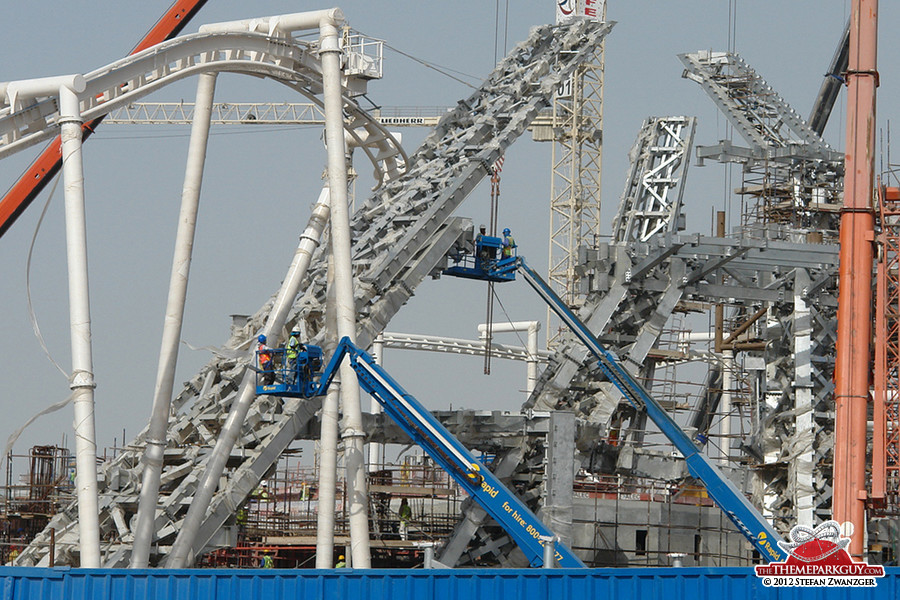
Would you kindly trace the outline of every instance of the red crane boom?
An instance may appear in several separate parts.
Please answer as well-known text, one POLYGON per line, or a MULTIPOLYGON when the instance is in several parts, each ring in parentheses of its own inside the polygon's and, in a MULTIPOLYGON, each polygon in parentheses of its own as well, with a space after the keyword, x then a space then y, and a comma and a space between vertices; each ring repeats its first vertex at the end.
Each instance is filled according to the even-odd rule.
MULTIPOLYGON (((61 141, 58 135, 41 153, 0 200, 0 235, 1 237, 37 196, 61 167, 61 141)), ((133 49, 130 54, 134 54, 152 46, 177 36, 187 24, 207 2, 207 0, 176 0, 133 49)), ((103 116, 83 124, 83 140, 87 139, 102 121, 103 116)))

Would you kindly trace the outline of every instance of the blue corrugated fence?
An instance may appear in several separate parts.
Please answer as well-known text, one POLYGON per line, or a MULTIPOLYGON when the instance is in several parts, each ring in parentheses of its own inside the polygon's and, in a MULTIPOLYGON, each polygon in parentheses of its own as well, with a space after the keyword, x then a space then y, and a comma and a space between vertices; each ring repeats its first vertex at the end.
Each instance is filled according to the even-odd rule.
POLYGON ((139 570, 0 567, 3 600, 423 600, 582 600, 605 599, 674 600, 683 598, 703 600, 735 600, 855 598, 877 600, 900 599, 900 568, 888 568, 875 588, 765 588, 750 568, 671 568, 567 569, 545 570, 541 569, 369 570, 204 569, 184 570, 152 569, 139 570))

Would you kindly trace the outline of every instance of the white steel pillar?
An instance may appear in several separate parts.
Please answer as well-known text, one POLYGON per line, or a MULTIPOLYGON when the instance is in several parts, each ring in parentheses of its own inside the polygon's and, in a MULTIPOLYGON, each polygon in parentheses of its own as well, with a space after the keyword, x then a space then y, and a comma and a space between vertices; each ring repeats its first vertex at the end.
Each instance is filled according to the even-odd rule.
POLYGON ((150 549, 155 532, 155 519, 171 401, 186 299, 201 187, 209 134, 211 114, 217 74, 213 72, 199 75, 194 115, 189 146, 169 289, 152 411, 142 460, 144 467, 130 568, 146 568, 149 564, 150 549))
MULTIPOLYGON (((255 376, 252 371, 246 370, 236 399, 223 427, 203 474, 181 528, 171 550, 166 566, 170 568, 182 568, 193 561, 193 544, 211 501, 218 487, 220 478, 250 407, 256 396, 255 376)), ((334 23, 344 20, 340 9, 321 11, 204 26, 201 31, 209 33, 228 31, 254 30, 260 26, 270 34, 289 34, 294 31, 329 25, 335 33, 334 23)), ((288 311, 309 263, 308 257, 302 257, 307 252, 311 254, 309 240, 302 238, 291 267, 291 271, 282 284, 276 303, 277 310, 270 313, 265 329, 267 337, 277 334, 284 325, 288 311)), ((321 212, 314 211, 307 232, 325 223, 321 212)), ((317 234, 312 250, 319 243, 317 234)), ((346 199, 346 181, 343 188, 346 199)))
MULTIPOLYGON (((521 321, 517 322, 499 323, 492 324, 491 329, 492 333, 519 332, 527 332, 526 351, 528 356, 526 360, 526 399, 530 396, 535 387, 538 376, 538 364, 539 360, 538 351, 538 335, 541 325, 540 321, 521 321)), ((481 338, 485 337, 488 328, 487 324, 478 324, 478 330, 481 338)))
POLYGON ((100 568, 98 500, 94 406, 94 389, 89 292, 82 150, 82 121, 77 93, 85 90, 84 79, 77 75, 78 81, 59 87, 59 97, 65 205, 72 359, 72 373, 69 384, 73 392, 75 421, 76 479, 78 503, 80 547, 80 567, 100 568))
MULTIPOLYGON (((343 105, 341 85, 341 53, 336 21, 323 21, 320 26, 320 56, 322 72, 328 159, 328 181, 331 194, 331 236, 335 278, 337 332, 340 339, 345 336, 356 342, 356 313, 353 289, 349 208, 348 204, 346 155, 343 124, 343 105)), ((364 441, 359 388, 356 374, 346 360, 341 366, 341 399, 344 420, 341 436, 344 441, 352 563, 355 568, 370 568, 370 561, 364 441)))
POLYGON ((68 75, 13 82, 6 85, 5 90, 10 107, 15 111, 30 99, 58 95, 63 178, 64 184, 72 370, 70 382, 74 407, 74 421, 76 456, 76 482, 78 506, 80 549, 80 567, 100 568, 100 557, 94 404, 94 387, 92 352, 83 168, 82 155, 83 123, 78 95, 86 89, 86 83, 82 75, 68 75))
MULTIPOLYGON (((337 478, 337 460, 339 423, 340 373, 333 380, 324 400, 321 414, 319 456, 319 493, 318 500, 316 569, 329 569, 333 567, 334 544, 334 518, 337 478)), ((328 355, 333 354, 336 344, 336 317, 334 275, 334 264, 332 254, 329 250, 326 286, 326 333, 325 350, 328 355)))
MULTIPOLYGON (((384 444, 375 442, 370 442, 368 450, 369 471, 376 471, 382 463, 383 451, 384 444)), ((383 333, 379 333, 373 342, 372 355, 377 365, 383 366, 384 362, 384 340, 383 333)), ((370 405, 370 411, 372 415, 377 415, 383 412, 381 405, 372 397, 370 405)))
MULTIPOLYGON (((248 369, 245 373, 235 401, 220 434, 206 468, 203 473, 187 514, 166 563, 167 568, 183 568, 193 561, 192 546, 214 494, 218 488, 219 481, 231 452, 240 433, 241 427, 252 403, 256 397, 255 373, 248 369)), ((302 235, 289 271, 282 284, 265 327, 266 336, 273 336, 283 328, 289 311, 298 292, 329 216, 328 193, 324 190, 314 208, 307 227, 302 235)), ((252 350, 248 361, 253 362, 252 350)))

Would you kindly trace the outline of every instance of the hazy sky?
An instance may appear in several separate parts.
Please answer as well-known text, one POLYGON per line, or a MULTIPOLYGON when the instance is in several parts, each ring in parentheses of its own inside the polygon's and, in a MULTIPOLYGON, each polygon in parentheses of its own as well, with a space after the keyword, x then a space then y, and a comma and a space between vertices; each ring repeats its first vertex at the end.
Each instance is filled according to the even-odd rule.
MULTIPOLYGON (((98 442, 107 447, 126 429, 129 441, 149 418, 189 131, 187 127, 103 125, 84 147, 98 442)), ((319 128, 215 127, 210 142, 183 338, 193 346, 219 345, 228 338, 231 313, 253 313, 278 288, 320 188, 325 156, 319 128)), ((627 167, 627 153, 646 116, 696 115, 700 120, 695 143, 708 146, 725 136, 725 122, 698 85, 683 79, 676 53, 728 49, 730 2, 723 0, 621 0, 610 4, 607 17, 618 22, 607 39, 602 213, 608 225, 616 210, 627 167)), ((494 2, 402 2, 351 1, 339 4, 354 28, 428 62, 445 67, 474 84, 492 70, 495 54, 525 38, 530 27, 554 20, 553 0, 513 0, 498 5, 494 2)), ((125 3, 108 1, 13 3, 6 8, 0 77, 3 81, 93 70, 125 55, 169 4, 169 0, 125 3)), ((848 0, 736 1, 735 48, 802 116, 808 114, 849 12, 848 0)), ((33 334, 26 303, 25 268, 27 252, 50 187, 0 240, 0 300, 3 344, 0 348, 0 402, 4 408, 0 441, 38 410, 67 396, 67 381, 47 360, 33 334)), ((388 351, 387 370, 428 407, 517 409, 523 398, 524 364, 495 361, 492 376, 483 376, 481 359, 388 351)), ((522 254, 544 273, 547 262, 551 147, 525 136, 508 152, 502 176, 500 223, 513 229, 522 254)), ((52 197, 33 252, 31 291, 38 322, 56 360, 68 371, 70 360, 62 185, 52 197)), ((474 338, 485 309, 484 284, 447 278, 424 283, 388 330, 474 338)), ((388 49, 383 80, 370 83, 369 98, 383 106, 451 106, 472 89, 388 49)), ((723 166, 691 168, 685 197, 688 232, 710 233, 711 211, 727 205, 723 166)), ((189 34, 205 23, 320 9, 325 5, 278 1, 211 0, 185 31, 189 34)), ((895 116, 897 39, 883 33, 900 21, 900 6, 882 1, 879 125, 895 116)), ((221 75, 216 101, 303 101, 278 84, 235 75, 221 75)), ((495 320, 545 319, 545 309, 523 282, 497 286, 503 306, 495 308, 495 320)), ((36 444, 71 443, 71 406, 34 424, 15 447, 19 453, 36 444)), ((0 162, 0 188, 7 189, 38 152, 34 148, 0 162)), ((208 359, 208 354, 182 346, 176 392, 208 359)), ((479 222, 487 219, 489 188, 483 183, 458 212, 479 222)), ((146 101, 194 101, 194 79, 155 93, 146 101)), ((843 149, 844 97, 825 135, 835 148, 843 149)), ((360 197, 370 186, 370 168, 357 157, 360 197)), ((405 129, 403 142, 411 153, 425 132, 405 129)))

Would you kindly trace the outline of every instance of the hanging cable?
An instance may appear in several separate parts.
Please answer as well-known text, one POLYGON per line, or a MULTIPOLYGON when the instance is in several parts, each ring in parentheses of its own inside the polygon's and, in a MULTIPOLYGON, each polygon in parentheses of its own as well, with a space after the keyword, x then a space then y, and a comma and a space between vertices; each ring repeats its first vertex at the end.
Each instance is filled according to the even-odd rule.
MULTIPOLYGON (((489 231, 491 236, 496 236, 500 190, 500 175, 505 157, 501 155, 497 160, 492 167, 490 202, 490 226, 489 231)), ((489 282, 488 287, 486 317, 484 374, 489 375, 490 373, 491 350, 493 327, 493 312, 494 282, 489 282)))
MULTIPOLYGON (((30 287, 30 275, 32 258, 37 236, 60 179, 58 174, 54 179, 54 183, 36 226, 33 234, 26 261, 26 296, 28 309, 32 327, 39 344, 50 361, 68 381, 71 377, 52 357, 41 333, 33 306, 30 287)), ((4 456, 9 456, 13 446, 25 429, 40 417, 57 411, 68 405, 74 399, 74 392, 64 399, 44 408, 32 416, 9 436, 3 452, 4 456)))
POLYGON ((499 34, 499 20, 500 4, 500 0, 496 0, 495 5, 495 24, 494 49, 493 64, 496 65, 498 58, 499 34))
POLYGON ((473 89, 477 89, 477 86, 471 84, 449 73, 452 71, 475 81, 481 81, 481 79, 472 75, 446 67, 427 62, 412 55, 402 51, 384 42, 385 47, 395 52, 443 75, 449 78, 473 89))
POLYGON ((31 294, 30 280, 31 264, 37 237, 55 191, 61 178, 58 174, 54 179, 54 183, 35 228, 29 248, 26 261, 26 294, 27 306, 32 327, 36 337, 41 347, 49 360, 60 372, 68 381, 69 375, 53 358, 46 344, 39 327, 33 305, 31 294))

